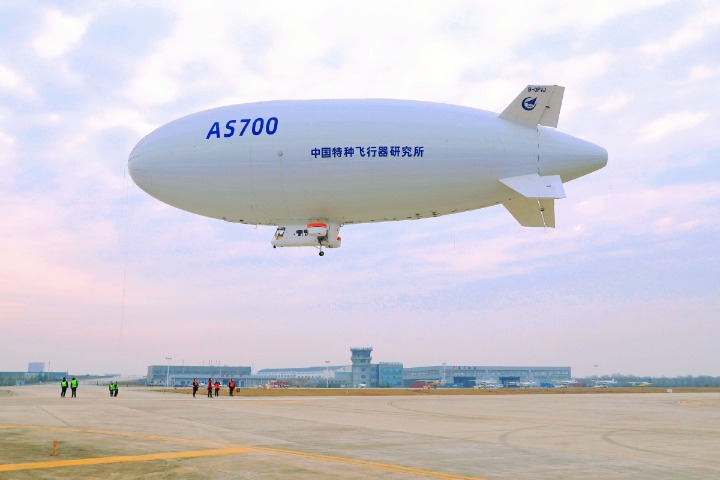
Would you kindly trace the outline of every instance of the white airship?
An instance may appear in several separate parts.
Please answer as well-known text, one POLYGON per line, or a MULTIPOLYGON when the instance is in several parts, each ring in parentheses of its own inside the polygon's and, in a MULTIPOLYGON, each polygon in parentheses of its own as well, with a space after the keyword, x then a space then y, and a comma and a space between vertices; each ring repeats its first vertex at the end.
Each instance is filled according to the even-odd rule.
POLYGON ((349 224, 428 218, 503 204, 521 225, 531 227, 555 227, 554 200, 565 197, 563 184, 607 165, 607 150, 556 130, 565 87, 529 85, 500 115, 472 108, 434 103, 388 99, 271 101, 219 107, 186 116, 162 126, 142 139, 129 154, 129 173, 140 188, 162 202, 193 213, 236 223, 278 226, 271 243, 273 247, 310 246, 321 249, 341 247, 340 227, 349 224))

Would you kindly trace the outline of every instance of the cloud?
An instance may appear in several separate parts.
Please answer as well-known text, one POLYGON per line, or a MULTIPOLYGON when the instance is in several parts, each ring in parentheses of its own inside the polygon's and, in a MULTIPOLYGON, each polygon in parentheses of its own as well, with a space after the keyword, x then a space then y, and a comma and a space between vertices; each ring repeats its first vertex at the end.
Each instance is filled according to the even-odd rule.
POLYGON ((641 53, 654 57, 657 60, 664 60, 697 44, 706 38, 720 22, 720 7, 711 3, 704 3, 701 9, 701 13, 691 15, 690 18, 674 31, 668 34, 663 32, 661 39, 643 44, 639 48, 641 53))
POLYGON ((634 98, 632 95, 626 92, 613 92, 612 94, 604 98, 597 99, 596 105, 597 110, 602 113, 605 114, 613 113, 622 109, 630 103, 634 98))
POLYGON ((700 124, 710 117, 710 112, 701 112, 682 111, 675 113, 670 113, 663 116, 652 121, 647 125, 640 129, 636 143, 641 144, 654 143, 675 135, 683 131, 692 129, 700 124))
POLYGON ((59 11, 54 10, 46 13, 45 16, 43 29, 36 37, 32 43, 32 45, 38 55, 42 57, 51 58, 59 57, 65 54, 73 48, 80 40, 87 28, 90 18, 88 17, 74 17, 66 15, 59 11))
POLYGON ((370 2, 296 4, 276 1, 203 5, 193 3, 64 5, 53 11, 21 16, 0 34, 5 49, 0 68, 0 145, 2 217, 0 224, 0 321, 11 344, 0 353, 5 364, 46 357, 80 369, 142 373, 159 350, 190 362, 206 356, 196 346, 229 337, 238 348, 222 356, 228 362, 299 365, 314 361, 318 351, 332 352, 338 362, 347 362, 349 344, 373 344, 379 356, 421 365, 439 357, 469 365, 486 361, 593 365, 612 343, 618 371, 651 369, 696 373, 713 361, 712 313, 718 309, 718 258, 711 247, 718 232, 717 121, 706 100, 719 73, 713 60, 716 8, 710 3, 631 2, 486 4, 455 2, 440 6, 435 2, 394 3, 370 2), (501 207, 420 221, 343 227, 344 246, 320 259, 315 250, 270 248, 272 229, 226 224, 170 208, 130 185, 126 170, 127 154, 142 135, 176 117, 212 106, 281 98, 340 98, 393 97, 448 102, 501 111, 524 85, 542 80, 567 86, 561 129, 609 148, 611 161, 604 170, 565 185, 569 198, 557 202, 557 230, 524 229, 501 207), (664 364, 663 351, 674 346, 667 333, 692 340, 703 359, 681 354, 664 364), (74 330, 78 348, 72 353, 55 340, 74 330), (124 358, 110 356, 107 346, 118 343, 122 317, 124 358), (480 359, 476 339, 489 339, 480 359), (702 34, 685 31, 695 25, 702 34))
MULTIPOLYGON (((690 183, 681 182, 673 184, 656 186, 645 185, 629 180, 615 185, 612 189, 592 196, 586 195, 582 202, 569 202, 571 221, 580 223, 585 219, 592 219, 597 228, 610 231, 615 230, 634 235, 648 235, 648 241, 655 234, 661 235, 663 230, 654 230, 648 227, 661 218, 671 216, 682 222, 696 218, 701 224, 716 226, 720 225, 720 219, 713 215, 715 204, 720 198, 720 184, 712 181, 701 181, 690 183)), ((598 232, 589 232, 590 236, 598 232)))
POLYGON ((713 79, 719 75, 720 75, 720 67, 701 64, 692 66, 690 69, 687 77, 677 82, 680 85, 691 85, 713 79))
POLYGON ((10 145, 10 144, 14 143, 14 138, 7 134, 1 131, 0 132, 0 142, 6 145, 10 145))
POLYGON ((22 84, 22 80, 20 76, 12 69, 4 65, 0 65, 0 88, 9 89, 19 89, 22 84))

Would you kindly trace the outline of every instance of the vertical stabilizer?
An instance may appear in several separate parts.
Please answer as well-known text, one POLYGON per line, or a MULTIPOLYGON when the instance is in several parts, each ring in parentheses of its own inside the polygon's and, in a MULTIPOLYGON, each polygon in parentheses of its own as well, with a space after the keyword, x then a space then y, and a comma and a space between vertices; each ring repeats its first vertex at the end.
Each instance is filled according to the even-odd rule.
POLYGON ((564 91, 564 87, 555 85, 528 85, 504 111, 498 116, 502 119, 533 127, 540 125, 548 126, 553 128, 557 127, 564 91))

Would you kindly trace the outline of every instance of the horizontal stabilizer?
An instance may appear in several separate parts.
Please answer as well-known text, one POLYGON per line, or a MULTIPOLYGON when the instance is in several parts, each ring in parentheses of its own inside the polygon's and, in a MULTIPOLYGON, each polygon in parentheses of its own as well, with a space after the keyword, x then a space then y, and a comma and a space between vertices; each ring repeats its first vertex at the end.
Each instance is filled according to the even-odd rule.
POLYGON ((537 174, 530 174, 521 176, 509 177, 498 180, 515 191, 528 198, 541 198, 556 199, 565 198, 565 194, 561 177, 557 175, 541 176, 537 174))
POLYGON ((527 227, 546 227, 555 228, 555 222, 554 199, 548 199, 522 198, 517 198, 503 203, 503 206, 510 212, 520 225, 527 227))
POLYGON ((498 116, 502 119, 511 121, 532 127, 536 127, 540 125, 552 127, 557 127, 564 91, 564 87, 555 85, 528 85, 504 111, 498 116))

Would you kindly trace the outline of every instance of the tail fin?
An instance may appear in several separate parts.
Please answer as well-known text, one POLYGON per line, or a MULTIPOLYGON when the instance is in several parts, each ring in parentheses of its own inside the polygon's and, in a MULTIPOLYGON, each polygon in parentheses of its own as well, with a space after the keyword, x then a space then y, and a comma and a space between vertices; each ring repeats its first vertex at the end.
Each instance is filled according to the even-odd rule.
POLYGON ((555 218, 554 199, 566 198, 560 175, 542 176, 535 174, 503 178, 499 181, 522 196, 502 203, 522 226, 531 227, 555 227, 555 218))
POLYGON ((528 85, 504 111, 500 114, 500 118, 532 127, 536 127, 540 125, 552 127, 557 127, 564 91, 564 87, 555 85, 528 85))

